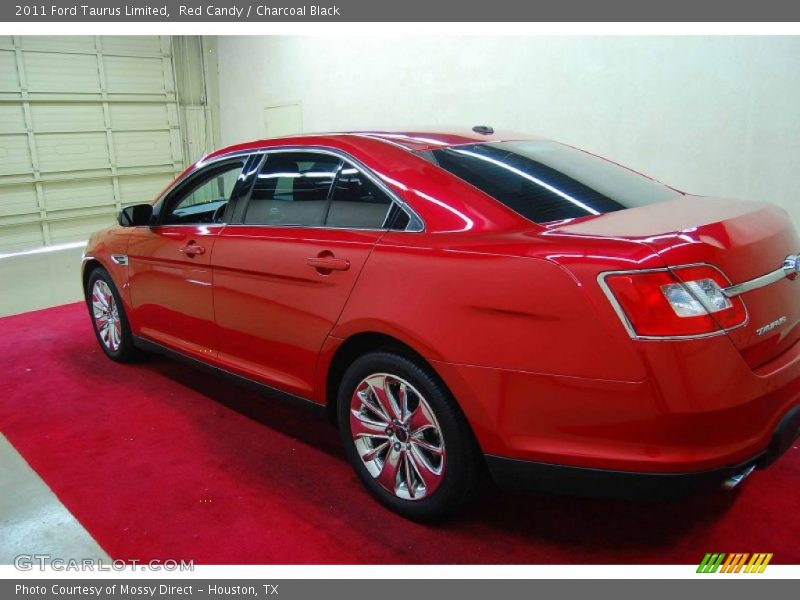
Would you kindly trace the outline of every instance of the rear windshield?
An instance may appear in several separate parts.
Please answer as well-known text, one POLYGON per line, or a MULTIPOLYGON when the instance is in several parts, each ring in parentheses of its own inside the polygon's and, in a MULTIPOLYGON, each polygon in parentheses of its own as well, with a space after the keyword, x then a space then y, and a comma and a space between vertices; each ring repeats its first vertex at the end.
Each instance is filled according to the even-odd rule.
POLYGON ((593 155, 556 142, 546 141, 512 142, 485 143, 444 148, 419 153, 425 158, 489 195, 524 217, 536 223, 544 223, 606 213, 666 201, 681 193, 635 172, 593 155))

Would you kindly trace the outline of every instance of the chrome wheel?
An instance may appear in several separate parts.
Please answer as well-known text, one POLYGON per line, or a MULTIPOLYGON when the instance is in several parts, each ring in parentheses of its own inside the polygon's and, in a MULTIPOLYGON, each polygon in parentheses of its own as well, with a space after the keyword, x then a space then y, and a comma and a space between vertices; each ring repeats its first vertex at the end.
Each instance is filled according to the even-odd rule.
POLYGON ((353 442, 362 462, 372 477, 386 490, 400 498, 408 500, 418 500, 432 495, 442 481, 446 464, 446 456, 443 435, 434 413, 425 398, 408 382, 394 375, 383 373, 375 373, 365 378, 358 384, 352 397, 350 409, 350 426, 353 442))
POLYGON ((112 352, 116 352, 120 346, 122 338, 122 332, 119 311, 116 302, 109 286, 104 280, 98 279, 94 284, 92 290, 92 309, 95 327, 103 344, 112 352))

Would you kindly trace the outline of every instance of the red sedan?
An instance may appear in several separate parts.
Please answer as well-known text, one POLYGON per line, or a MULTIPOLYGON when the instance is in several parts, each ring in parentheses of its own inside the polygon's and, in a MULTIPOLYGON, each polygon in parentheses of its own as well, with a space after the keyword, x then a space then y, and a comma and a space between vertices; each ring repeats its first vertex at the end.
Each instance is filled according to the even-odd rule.
POLYGON ((789 448, 800 432, 800 281, 800 241, 784 211, 770 204, 691 196, 589 153, 553 141, 496 135, 488 126, 465 132, 373 132, 308 135, 254 142, 218 150, 189 168, 152 203, 124 208, 119 225, 93 235, 84 256, 83 278, 89 310, 100 346, 115 361, 131 361, 143 350, 169 353, 282 398, 320 409, 338 421, 347 456, 366 487, 383 503, 409 518, 428 519, 445 514, 475 494, 487 478, 537 489, 610 495, 671 494, 709 485, 734 485, 755 468, 766 466, 789 448))

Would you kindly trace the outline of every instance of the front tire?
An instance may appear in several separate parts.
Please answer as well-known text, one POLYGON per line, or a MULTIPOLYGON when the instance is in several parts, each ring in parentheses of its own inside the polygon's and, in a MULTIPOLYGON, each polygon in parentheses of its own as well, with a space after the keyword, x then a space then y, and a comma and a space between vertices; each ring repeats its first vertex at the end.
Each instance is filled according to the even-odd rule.
POLYGON ((359 477, 372 494, 387 507, 407 518, 420 521, 430 521, 449 515, 474 496, 477 491, 480 467, 480 453, 466 420, 448 390, 428 366, 395 353, 377 352, 362 356, 352 364, 343 377, 337 399, 339 428, 347 456, 359 477))
POLYGON ((94 331, 101 348, 109 358, 118 362, 129 362, 139 358, 140 353, 134 344, 128 320, 121 299, 112 279, 106 270, 98 267, 91 273, 87 282, 86 293, 87 303, 94 331))

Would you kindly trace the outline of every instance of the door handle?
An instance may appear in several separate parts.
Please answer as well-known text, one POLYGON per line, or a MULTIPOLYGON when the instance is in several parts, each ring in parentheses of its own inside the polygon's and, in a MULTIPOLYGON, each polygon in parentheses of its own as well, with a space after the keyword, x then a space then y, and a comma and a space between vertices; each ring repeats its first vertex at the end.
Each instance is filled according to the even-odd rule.
POLYGON ((312 257, 307 259, 307 264, 316 269, 323 274, 329 274, 333 271, 347 271, 350 267, 350 260, 343 258, 337 258, 331 254, 324 254, 317 257, 312 257))
POLYGON ((186 254, 188 257, 192 257, 196 255, 201 255, 205 253, 205 248, 192 240, 185 245, 179 248, 179 251, 186 254))

